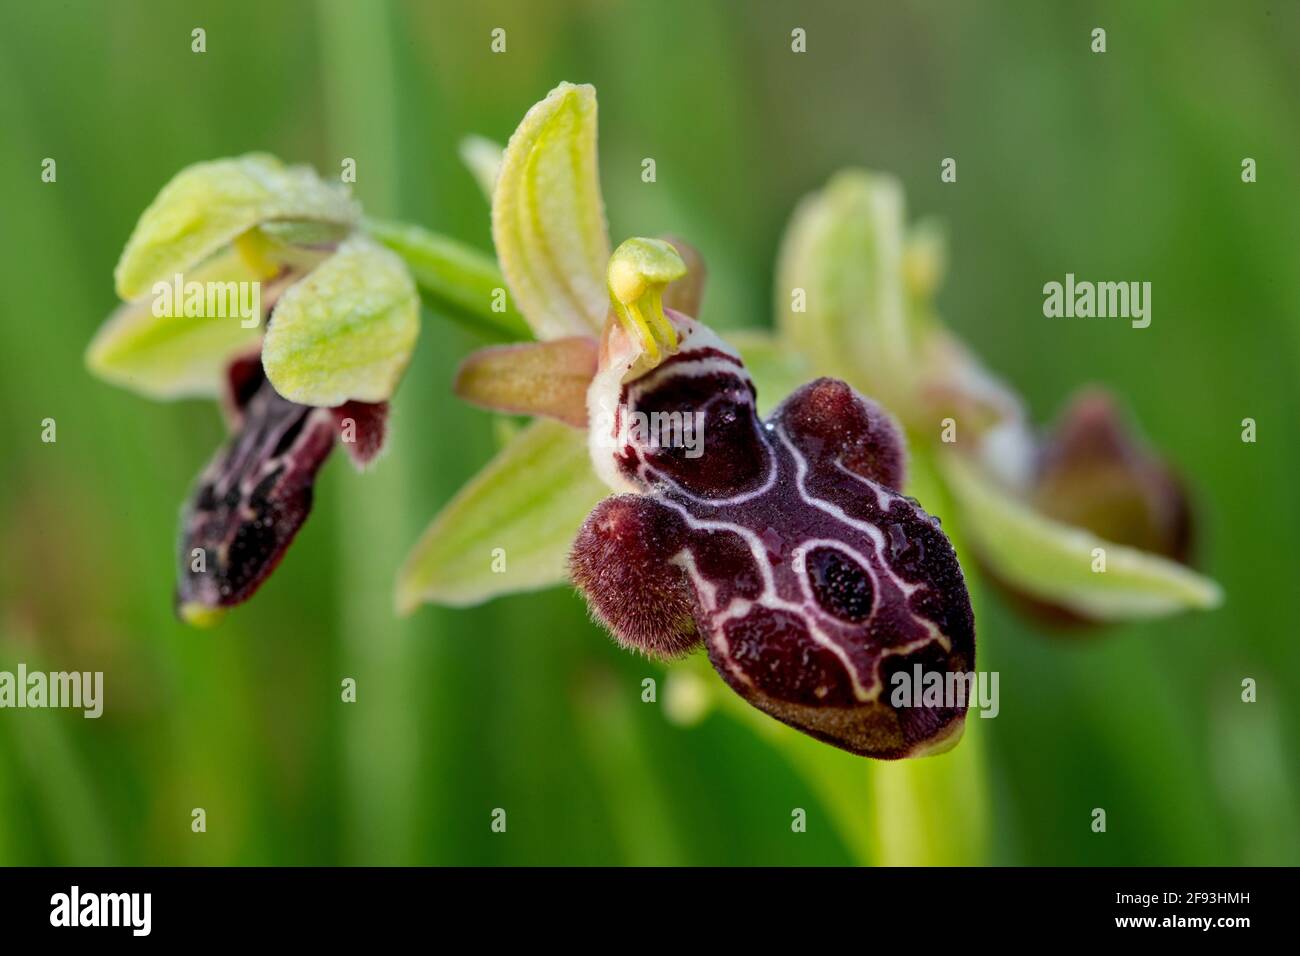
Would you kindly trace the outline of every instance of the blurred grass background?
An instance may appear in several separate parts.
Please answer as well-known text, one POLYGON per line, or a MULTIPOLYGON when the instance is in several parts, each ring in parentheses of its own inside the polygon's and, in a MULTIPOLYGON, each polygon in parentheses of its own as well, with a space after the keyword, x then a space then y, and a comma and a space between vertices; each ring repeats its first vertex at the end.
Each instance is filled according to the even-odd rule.
MULTIPOLYGON (((1300 574, 1300 446, 1300 202, 1300 6, 1290 2, 784 4, 776 2, 205 2, 73 1, 0 7, 0 407, 7 427, 0 471, 0 669, 104 670, 106 713, 96 722, 69 711, 0 711, 0 863, 579 863, 840 864, 862 860, 797 762, 723 712, 682 730, 640 699, 640 679, 660 672, 613 647, 565 590, 502 600, 469 612, 427 608, 402 623, 389 613, 392 574, 428 519, 493 452, 491 418, 448 399, 450 371, 476 339, 430 314, 394 411, 396 443, 377 469, 359 477, 336 459, 318 485, 316 513, 263 593, 213 633, 189 631, 172 620, 173 542, 181 498, 223 435, 211 403, 155 404, 91 379, 82 367, 82 349, 114 303, 110 271, 139 213, 177 169, 196 161, 260 148, 335 175, 344 155, 358 160, 358 194, 372 215, 406 218, 490 248, 486 205, 455 152, 468 131, 504 140, 524 111, 562 79, 596 83, 601 101, 601 164, 613 239, 672 230, 700 245, 712 271, 704 317, 721 328, 769 324, 774 250, 793 203, 843 165, 865 165, 902 178, 913 215, 936 215, 949 226, 952 268, 939 301, 946 319, 1048 420, 1076 385, 1101 381, 1125 397, 1147 432, 1190 477, 1200 500, 1202 561, 1229 594, 1221 611, 1116 629, 1095 640, 1046 636, 985 593, 979 612, 980 668, 1001 671, 1001 716, 977 727, 988 788, 985 863, 1231 864, 1300 862, 1300 718, 1294 597, 1300 574), (1137 333, 1121 322, 1044 320, 1041 286, 1065 275, 1153 282, 1153 326, 1137 333), (958 158, 958 184, 939 183, 939 160, 958 158), (358 703, 339 703, 343 677, 358 678, 358 703), (1108 53, 1089 52, 1092 27, 1108 29, 1108 53), (1259 183, 1240 183, 1242 157, 1258 160, 1259 183), (1242 677, 1258 680, 1259 703, 1240 703, 1242 677), (489 31, 507 29, 507 54, 489 53, 489 31), (489 831, 492 808, 508 809, 508 834, 489 831), (807 29, 808 53, 790 53, 791 28, 807 29), (1258 420, 1259 443, 1241 443, 1240 421, 1258 420), (807 833, 791 833, 791 808, 808 809, 807 833), (1091 833, 1091 808, 1107 809, 1108 833, 1091 833), (206 808, 208 832, 190 833, 192 807, 206 808), (58 183, 40 182, 42 158, 57 159, 58 183), (57 419, 57 444, 40 442, 43 418, 57 419), (657 160, 658 183, 640 182, 645 156, 657 160), (191 29, 202 26, 208 52, 191 53, 191 29)), ((836 753, 821 759, 847 779, 863 773, 859 759, 836 753)))

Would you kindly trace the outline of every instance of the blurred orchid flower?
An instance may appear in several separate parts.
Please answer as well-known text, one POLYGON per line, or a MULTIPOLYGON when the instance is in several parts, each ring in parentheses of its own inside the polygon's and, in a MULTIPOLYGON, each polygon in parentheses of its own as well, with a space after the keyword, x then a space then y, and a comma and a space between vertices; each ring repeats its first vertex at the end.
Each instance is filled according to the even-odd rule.
POLYGON ((359 468, 372 461, 384 443, 388 401, 404 373, 419 332, 417 289, 401 259, 372 238, 361 224, 360 209, 344 189, 324 183, 309 167, 287 167, 268 155, 253 154, 192 165, 175 176, 140 217, 115 271, 117 293, 125 302, 102 327, 87 349, 86 364, 99 377, 153 398, 214 397, 221 401, 232 435, 200 475, 182 514, 176 606, 179 616, 196 626, 214 623, 229 608, 248 599, 275 568, 310 511, 316 473, 339 441, 359 468))
POLYGON ((1217 584, 1189 569, 1191 522, 1187 496, 1175 474, 1134 435, 1113 398, 1094 387, 1073 400, 1053 433, 1040 441, 1028 424, 1020 397, 986 368, 934 315, 932 301, 945 267, 942 237, 932 225, 905 228, 901 187, 890 177, 848 170, 798 205, 787 230, 777 266, 777 334, 765 347, 803 352, 818 371, 837 375, 884 402, 902 421, 915 448, 928 448, 951 495, 962 536, 991 577, 1029 610, 1056 620, 1111 622, 1217 607, 1223 597, 1217 584))

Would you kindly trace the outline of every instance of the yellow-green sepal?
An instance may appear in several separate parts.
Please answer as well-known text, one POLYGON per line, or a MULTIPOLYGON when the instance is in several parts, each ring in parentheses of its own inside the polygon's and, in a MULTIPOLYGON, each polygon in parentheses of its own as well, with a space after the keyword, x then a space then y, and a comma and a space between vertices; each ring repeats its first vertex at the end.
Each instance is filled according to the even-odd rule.
POLYGON ((610 252, 597 166, 597 107, 594 87, 562 83, 527 113, 507 144, 496 179, 492 199, 493 238, 501 267, 513 295, 537 338, 544 339, 579 334, 599 335, 608 311, 604 275, 610 252))
POLYGON ((801 200, 790 221, 778 257, 775 294, 777 327, 786 343, 809 356, 818 371, 845 379, 901 415, 911 398, 917 331, 910 323, 904 265, 905 235, 902 188, 892 177, 848 169, 834 176, 822 190, 801 200))
POLYGON ((1187 610, 1212 609, 1222 602, 1222 590, 1216 582, 1172 560, 1103 539, 1086 530, 1049 519, 1008 493, 986 475, 977 463, 955 452, 939 456, 940 469, 961 512, 962 526, 968 543, 997 579, 1014 590, 1092 621, 1110 622, 1163 616, 1187 610))
POLYGON ((343 188, 325 183, 307 166, 287 166, 268 154, 250 154, 239 157, 198 163, 181 171, 168 183, 141 216, 114 270, 117 295, 127 302, 146 294, 156 281, 167 280, 194 267, 245 232, 263 223, 281 221, 323 222, 352 227, 359 219, 360 209, 343 188))

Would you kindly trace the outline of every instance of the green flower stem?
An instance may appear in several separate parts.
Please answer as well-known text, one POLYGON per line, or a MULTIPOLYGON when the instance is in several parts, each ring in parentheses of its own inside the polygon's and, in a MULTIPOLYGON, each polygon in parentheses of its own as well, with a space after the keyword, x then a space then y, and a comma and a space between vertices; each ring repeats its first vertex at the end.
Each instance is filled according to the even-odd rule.
POLYGON ((489 337, 505 341, 532 339, 532 332, 507 295, 503 297, 496 290, 505 290, 506 284, 501 272, 492 256, 466 244, 415 225, 385 220, 368 220, 365 226, 373 237, 402 257, 415 280, 424 301, 430 309, 489 337), (504 303, 504 311, 494 311, 493 304, 500 301, 504 303))
MULTIPOLYGON (((356 475, 339 468, 331 499, 336 505, 340 546, 337 597, 340 609, 342 645, 340 677, 354 677, 357 683, 357 703, 344 705, 343 753, 346 833, 343 855, 348 863, 399 865, 415 862, 419 854, 417 826, 420 813, 418 769, 428 747, 421 743, 419 674, 411 659, 415 630, 410 624, 393 620, 389 598, 395 568, 387 557, 399 555, 418 516, 411 513, 410 489, 416 481, 405 448, 407 433, 398 427, 390 437, 387 456, 368 475, 356 475)), ((391 12, 377 13, 369 7, 344 0, 331 0, 320 5, 321 58, 333 149, 341 156, 366 148, 372 155, 364 189, 372 208, 391 209, 397 205, 397 90, 393 75, 394 42, 391 12)), ((338 684, 321 692, 339 694, 338 684)), ((426 624, 421 639, 431 638, 426 624)))
POLYGON ((624 864, 635 866, 681 866, 688 860, 679 841, 662 777, 649 753, 631 704, 614 675, 594 668, 585 674, 575 699, 581 745, 599 784, 624 864))
MULTIPOLYGON (((746 704, 738 695, 727 693, 718 696, 730 713, 749 724, 759 736, 768 740, 785 758, 822 803, 846 850, 856 863, 863 866, 880 864, 881 858, 871 784, 874 761, 839 750, 783 725, 746 704)), ((709 678, 716 680, 718 675, 710 673, 709 678)))
MULTIPOLYGON (((962 740, 952 750, 937 756, 873 765, 873 803, 880 850, 879 864, 888 865, 976 865, 986 862, 990 810, 987 795, 982 719, 974 708, 968 712, 962 740)), ((919 436, 910 435, 911 457, 907 490, 930 513, 941 517, 944 529, 960 559, 978 621, 979 586, 969 552, 964 546, 951 499, 936 473, 932 452, 919 436)), ((976 668, 989 670, 987 639, 977 653, 976 668)))

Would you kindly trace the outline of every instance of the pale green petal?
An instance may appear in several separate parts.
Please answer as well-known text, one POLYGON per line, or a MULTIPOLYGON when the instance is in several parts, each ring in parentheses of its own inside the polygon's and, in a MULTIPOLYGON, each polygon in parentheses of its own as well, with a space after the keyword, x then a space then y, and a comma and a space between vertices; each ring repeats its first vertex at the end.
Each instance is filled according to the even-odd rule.
POLYGON ((458 153, 487 198, 491 200, 502 163, 503 147, 498 143, 478 135, 468 135, 461 140, 458 153))
POLYGON ((597 368, 599 346, 593 337, 578 336, 541 342, 531 342, 497 346, 475 351, 463 361, 453 380, 452 391, 461 399, 484 408, 521 415, 552 417, 579 429, 587 428, 587 392, 597 368))
POLYGON ((904 204, 900 185, 892 177, 851 170, 837 174, 823 190, 801 200, 789 224, 778 257, 775 289, 777 326, 786 342, 810 356, 818 373, 842 377, 900 414, 910 396, 916 331, 910 326, 904 277, 904 204))
POLYGON ((399 575, 395 600, 400 613, 407 613, 423 602, 460 607, 474 605, 500 595, 540 589, 566 582, 568 552, 584 519, 609 492, 591 469, 584 432, 554 421, 538 420, 519 433, 491 462, 454 497, 422 535, 399 575))
MULTIPOLYGON (((183 314, 184 302, 171 295, 169 301, 158 299, 166 315, 155 316, 153 295, 123 305, 103 324, 86 351, 86 365, 98 377, 153 398, 166 399, 196 396, 217 397, 223 388, 226 365, 233 356, 255 349, 263 330, 260 314, 255 326, 245 328, 241 317, 188 317, 183 314)), ((201 283, 254 282, 258 278, 233 251, 222 252, 189 274, 187 280, 201 283)), ((268 290, 265 285, 258 287, 264 296, 268 290)))
POLYGON ((240 157, 199 163, 182 170, 162 190, 140 218, 116 267, 115 278, 118 295, 126 301, 143 296, 157 280, 171 281, 173 275, 192 268, 250 228, 270 221, 304 221, 352 225, 359 219, 359 209, 343 188, 326 184, 306 166, 287 167, 274 157, 263 154, 251 154, 240 157))
POLYGON ((765 331, 754 330, 726 331, 725 338, 740 354, 756 388, 760 415, 767 415, 794 390, 817 377, 808 358, 765 331))
POLYGON ((263 346, 263 364, 270 382, 283 397, 300 404, 331 407, 350 400, 379 403, 391 397, 408 363, 419 333, 418 294, 401 258, 360 233, 341 244, 336 253, 290 289, 280 298, 263 346))
POLYGON ((563 83, 527 113, 507 145, 493 195, 492 208, 493 237, 501 267, 522 312, 539 339, 600 332, 608 311, 605 272, 610 252, 597 166, 597 104, 593 86, 563 83))
POLYGON ((1101 539, 1086 530, 1047 519, 1005 492, 981 473, 978 465, 953 453, 941 457, 941 468, 961 513, 962 526, 973 549, 1001 581, 1016 590, 1100 622, 1162 616, 1189 609, 1208 609, 1220 605, 1223 593, 1215 582, 1177 563, 1152 554, 1101 539), (1105 572, 1093 571, 1096 548, 1105 549, 1105 572))

